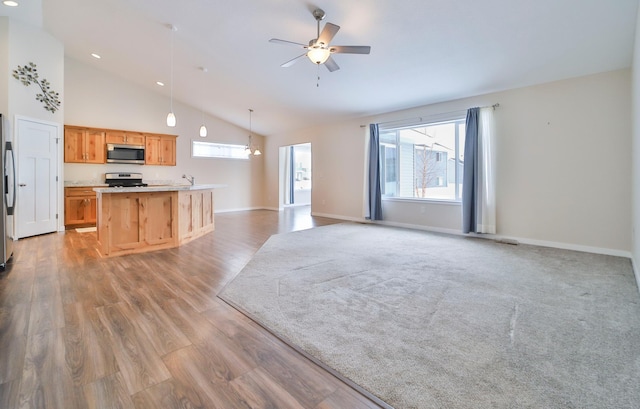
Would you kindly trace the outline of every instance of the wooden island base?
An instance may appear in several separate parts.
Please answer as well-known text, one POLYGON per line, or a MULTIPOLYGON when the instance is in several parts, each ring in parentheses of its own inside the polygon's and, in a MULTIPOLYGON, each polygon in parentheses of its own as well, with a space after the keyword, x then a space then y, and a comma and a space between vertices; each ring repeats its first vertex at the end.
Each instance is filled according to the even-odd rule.
POLYGON ((197 186, 126 188, 96 188, 97 196, 97 236, 99 244, 98 248, 101 255, 106 257, 145 252, 176 247, 195 239, 214 230, 214 214, 213 187, 220 187, 215 185, 199 185, 197 186))

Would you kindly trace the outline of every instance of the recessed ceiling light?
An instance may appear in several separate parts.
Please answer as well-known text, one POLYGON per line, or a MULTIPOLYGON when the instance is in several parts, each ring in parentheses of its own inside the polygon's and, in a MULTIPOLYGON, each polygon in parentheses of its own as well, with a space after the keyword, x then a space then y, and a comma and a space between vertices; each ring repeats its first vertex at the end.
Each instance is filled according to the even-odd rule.
POLYGON ((101 56, 95 53, 93 53, 90 55, 97 59, 101 59, 101 56))
POLYGON ((163 86, 166 85, 162 82, 161 81, 157 81, 156 84, 160 86, 163 86))
POLYGON ((4 5, 12 7, 17 7, 19 5, 18 2, 11 0, 4 0, 3 3, 4 5))

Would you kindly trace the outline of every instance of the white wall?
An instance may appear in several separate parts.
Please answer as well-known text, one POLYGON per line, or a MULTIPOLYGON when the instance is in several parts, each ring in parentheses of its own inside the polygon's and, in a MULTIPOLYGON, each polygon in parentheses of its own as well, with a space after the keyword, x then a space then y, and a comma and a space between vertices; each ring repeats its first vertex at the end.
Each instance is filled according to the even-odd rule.
MULTIPOLYGON (((64 84, 64 49, 61 43, 39 27, 0 16, 0 112, 6 116, 5 131, 7 131, 6 138, 14 141, 14 149, 17 153, 16 159, 19 163, 21 145, 20 136, 16 134, 16 118, 24 118, 48 123, 57 127, 61 139, 65 105, 64 84), (46 79, 50 84, 51 90, 59 93, 59 98, 62 103, 59 109, 54 113, 46 110, 42 102, 36 100, 36 95, 43 92, 37 84, 24 85, 11 74, 19 66, 26 66, 29 62, 33 62, 36 66, 40 80, 46 79)), ((57 187, 58 194, 57 201, 58 210, 63 208, 62 181, 60 180, 57 187)), ((16 220, 20 220, 20 195, 18 191, 17 198, 16 220)), ((58 230, 63 228, 62 219, 58 219, 58 230)), ((62 157, 62 144, 57 152, 62 157)), ((62 172, 62 165, 58 166, 58 173, 62 172)), ((20 180, 20 166, 16 177, 20 180)))
MULTIPOLYGON (((180 180, 183 174, 195 175, 196 183, 207 183, 226 184, 227 188, 215 190, 215 212, 255 208, 261 207, 263 203, 263 161, 261 156, 245 160, 191 158, 191 139, 214 142, 244 144, 248 142, 248 131, 207 114, 204 119, 208 129, 208 136, 202 139, 198 134, 202 119, 201 110, 174 100, 173 105, 178 125, 174 128, 166 127, 166 118, 169 108, 169 98, 131 83, 122 78, 116 77, 79 61, 66 58, 65 71, 65 92, 67 101, 64 124, 180 135, 177 139, 177 166, 139 166, 116 164, 93 165, 81 164, 64 164, 64 180, 102 180, 105 172, 126 170, 142 172, 145 180, 180 180)), ((264 142, 262 137, 254 134, 254 143, 261 146, 264 142)))
MULTIPOLYGON (((631 70, 621 70, 443 103, 268 137, 265 163, 267 207, 277 207, 277 147, 310 141, 313 146, 313 185, 312 210, 313 214, 330 215, 349 220, 362 220, 366 128, 359 125, 419 117, 428 118, 477 106, 501 103, 496 112, 497 144, 497 211, 498 235, 535 243, 618 254, 629 254, 631 247, 631 70)), ((452 231, 460 231, 460 206, 425 203, 384 201, 383 212, 387 222, 452 231)))
POLYGON ((14 115, 19 115, 59 124, 63 123, 65 103, 64 84, 64 49, 62 44, 40 28, 31 26, 25 23, 9 19, 8 30, 8 86, 7 90, 9 96, 8 113, 12 122, 14 115), (40 79, 48 79, 52 91, 59 92, 59 97, 62 102, 60 109, 53 113, 44 109, 43 103, 36 100, 36 94, 41 93, 40 88, 35 83, 25 87, 20 81, 13 78, 12 73, 18 66, 25 66, 30 62, 35 63, 40 79))
POLYGON ((9 21, 8 17, 0 17, 0 61, 3 61, 0 64, 0 112, 4 115, 8 115, 8 109, 9 99, 8 88, 9 80, 11 77, 9 67, 9 21))
POLYGON ((632 110, 633 120, 632 155, 632 210, 633 214, 632 219, 632 254, 633 264, 637 282, 640 284, 640 239, 637 234, 640 232, 640 112, 638 111, 640 108, 640 30, 638 30, 638 24, 640 24, 640 10, 639 8, 636 27, 636 35, 634 48, 633 71, 633 84, 632 88, 633 96, 632 110))
POLYGON ((64 61, 63 56, 64 50, 61 43, 40 28, 5 17, 0 17, 0 112, 4 114, 8 122, 9 131, 13 131, 15 115, 25 116, 34 119, 61 124, 64 116, 64 61), (41 93, 40 88, 35 83, 25 87, 20 81, 12 77, 13 70, 20 66, 25 66, 30 62, 35 63, 40 79, 46 79, 50 82, 52 90, 59 93, 62 104, 59 110, 54 113, 45 110, 43 103, 36 100, 36 94, 41 93))

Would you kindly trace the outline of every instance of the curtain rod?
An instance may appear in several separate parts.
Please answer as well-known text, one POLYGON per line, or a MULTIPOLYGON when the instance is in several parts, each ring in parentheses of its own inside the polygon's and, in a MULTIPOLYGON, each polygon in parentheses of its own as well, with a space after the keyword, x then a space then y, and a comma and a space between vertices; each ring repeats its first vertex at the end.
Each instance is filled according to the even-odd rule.
MULTIPOLYGON (((422 115, 421 117, 417 117, 413 118, 396 120, 378 123, 378 125, 389 125, 398 122, 402 123, 407 122, 407 123, 416 122, 421 122, 423 119, 422 115)), ((455 111, 451 111, 442 113, 434 114, 440 116, 461 112, 464 110, 457 110, 455 111)), ((500 107, 500 103, 494 103, 496 104, 479 107, 482 108, 487 108, 491 107, 495 110, 496 108, 500 107)), ((367 126, 361 124, 360 127, 363 128, 367 126)))

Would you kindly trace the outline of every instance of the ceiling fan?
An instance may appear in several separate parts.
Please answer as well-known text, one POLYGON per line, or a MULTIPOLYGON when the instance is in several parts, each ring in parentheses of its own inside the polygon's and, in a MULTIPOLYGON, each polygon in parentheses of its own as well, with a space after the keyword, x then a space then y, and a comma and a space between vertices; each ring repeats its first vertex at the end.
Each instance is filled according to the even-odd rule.
POLYGON ((318 65, 324 64, 330 72, 336 71, 340 68, 332 57, 333 53, 358 54, 369 54, 371 46, 331 46, 329 44, 340 28, 339 26, 331 23, 326 23, 321 33, 320 30, 320 21, 324 19, 325 15, 324 11, 320 9, 314 9, 313 15, 317 22, 317 38, 310 40, 308 45, 290 41, 273 38, 268 41, 279 44, 301 47, 307 51, 303 54, 296 57, 282 64, 281 67, 290 67, 302 57, 307 56, 309 60, 318 65))

